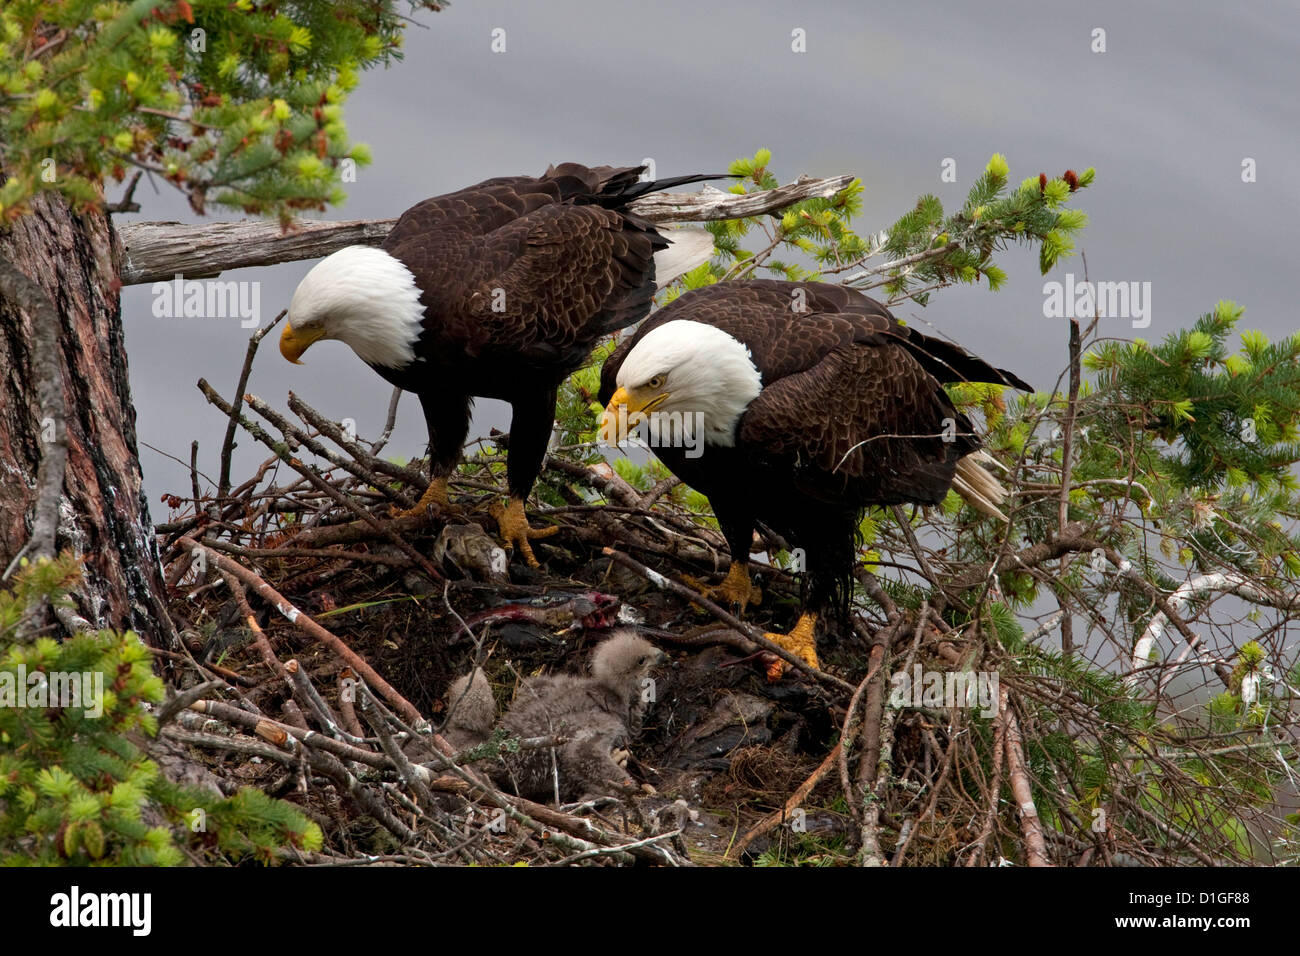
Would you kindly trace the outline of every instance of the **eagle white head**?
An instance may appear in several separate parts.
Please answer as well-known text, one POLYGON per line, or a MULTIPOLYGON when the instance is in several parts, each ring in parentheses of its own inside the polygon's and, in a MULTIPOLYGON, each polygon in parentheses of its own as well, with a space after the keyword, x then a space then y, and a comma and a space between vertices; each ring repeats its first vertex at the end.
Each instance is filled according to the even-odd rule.
POLYGON ((402 368, 416 359, 414 346, 420 334, 424 312, 414 275, 400 260, 380 248, 351 245, 324 258, 307 273, 293 294, 279 348, 287 360, 299 364, 302 353, 319 339, 337 339, 351 346, 361 359, 373 365, 402 368))
POLYGON ((635 413, 679 416, 688 429, 695 420, 702 424, 704 443, 727 447, 734 446, 737 421, 762 389, 761 376, 746 345, 722 330, 706 323, 688 320, 672 320, 648 332, 625 357, 616 376, 617 389, 605 411, 605 433, 625 439, 616 423, 628 421, 635 413))

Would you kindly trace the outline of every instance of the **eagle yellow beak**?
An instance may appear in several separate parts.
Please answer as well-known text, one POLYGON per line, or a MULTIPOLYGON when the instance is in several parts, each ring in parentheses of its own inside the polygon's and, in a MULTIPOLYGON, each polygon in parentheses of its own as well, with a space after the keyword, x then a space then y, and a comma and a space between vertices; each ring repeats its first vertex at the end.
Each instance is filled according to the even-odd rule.
POLYGON ((602 416, 600 435, 603 440, 612 444, 620 444, 626 441, 630 429, 637 426, 645 413, 661 403, 669 397, 667 392, 652 393, 643 393, 633 397, 625 387, 619 387, 613 395, 602 416))
POLYGON ((301 355, 316 341, 324 337, 325 333, 322 326, 306 326, 296 329, 287 323, 283 328, 280 340, 280 351, 287 360, 295 364, 303 364, 300 360, 301 355))
POLYGON ((619 387, 606 407, 602 418, 600 435, 605 441, 611 444, 621 444, 627 439, 628 431, 628 421, 631 414, 631 399, 625 387, 619 387))

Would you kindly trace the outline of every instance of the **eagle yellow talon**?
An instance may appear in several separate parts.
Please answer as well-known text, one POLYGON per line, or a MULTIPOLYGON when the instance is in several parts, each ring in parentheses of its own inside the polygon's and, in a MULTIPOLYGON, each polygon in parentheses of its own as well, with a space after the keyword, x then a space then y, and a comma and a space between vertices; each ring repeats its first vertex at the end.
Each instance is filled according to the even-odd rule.
POLYGON ((761 590, 753 585, 746 566, 733 562, 724 580, 716 586, 706 586, 689 577, 687 579, 694 587, 711 600, 722 605, 737 605, 742 612, 749 603, 758 604, 762 599, 761 590))
POLYGON ((548 537, 558 531, 557 527, 534 529, 528 524, 523 501, 512 497, 507 505, 503 506, 498 502, 493 504, 490 513, 498 523, 501 538, 507 548, 518 548, 528 565, 533 568, 539 568, 540 564, 536 558, 529 543, 530 539, 538 539, 548 537))
POLYGON ((395 506, 390 508, 390 515, 393 519, 412 517, 422 517, 427 515, 429 506, 434 506, 441 510, 447 510, 450 504, 448 494, 448 479, 444 477, 437 477, 431 482, 415 506, 410 509, 400 509, 395 506))
MULTIPOLYGON (((793 629, 787 634, 768 632, 764 634, 768 639, 800 658, 814 668, 819 668, 815 639, 815 629, 817 618, 816 614, 806 613, 801 616, 793 629)), ((789 666, 784 660, 778 659, 768 668, 767 677, 770 682, 778 681, 789 666)))

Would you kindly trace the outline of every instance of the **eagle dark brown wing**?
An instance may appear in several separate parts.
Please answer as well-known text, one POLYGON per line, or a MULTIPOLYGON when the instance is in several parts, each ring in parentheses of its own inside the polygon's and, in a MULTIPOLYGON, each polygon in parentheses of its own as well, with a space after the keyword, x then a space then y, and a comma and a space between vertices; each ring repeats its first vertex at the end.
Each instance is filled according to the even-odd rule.
MULTIPOLYGON (((813 497, 829 501, 847 501, 856 505, 941 501, 950 486, 958 459, 980 447, 969 421, 955 409, 942 387, 905 349, 893 343, 856 341, 831 349, 808 369, 770 380, 742 417, 737 430, 740 445, 752 449, 759 461, 791 468, 798 488, 813 497)), ((818 324, 824 317, 815 314, 808 321, 818 324)))
POLYGON ((417 204, 402 216, 382 246, 410 268, 422 293, 425 333, 417 350, 431 360, 440 355, 490 359, 501 354, 515 363, 568 371, 581 361, 599 336, 631 325, 648 313, 656 289, 654 253, 669 245, 650 222, 625 212, 624 205, 647 192, 712 176, 690 176, 645 183, 637 179, 642 167, 588 167, 566 162, 540 177, 510 177, 495 179, 417 204))
POLYGON ((481 185, 427 201, 407 210, 384 245, 386 250, 403 261, 416 277, 425 310, 425 333, 417 350, 429 356, 450 355, 490 358, 498 351, 530 364, 572 366, 600 335, 635 322, 648 311, 655 291, 653 254, 668 244, 650 224, 612 209, 576 202, 573 183, 518 177, 481 185))

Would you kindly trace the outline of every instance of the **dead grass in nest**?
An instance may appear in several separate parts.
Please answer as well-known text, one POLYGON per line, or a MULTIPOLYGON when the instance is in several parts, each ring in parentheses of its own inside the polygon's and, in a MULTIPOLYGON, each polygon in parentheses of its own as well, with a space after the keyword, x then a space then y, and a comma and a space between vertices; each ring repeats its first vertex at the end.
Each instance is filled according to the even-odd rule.
POLYGON ((705 785, 702 794, 706 802, 715 805, 753 804, 757 807, 774 807, 783 804, 791 792, 803 782, 816 766, 816 762, 771 745, 756 745, 739 748, 732 755, 728 771, 718 774, 705 785))

